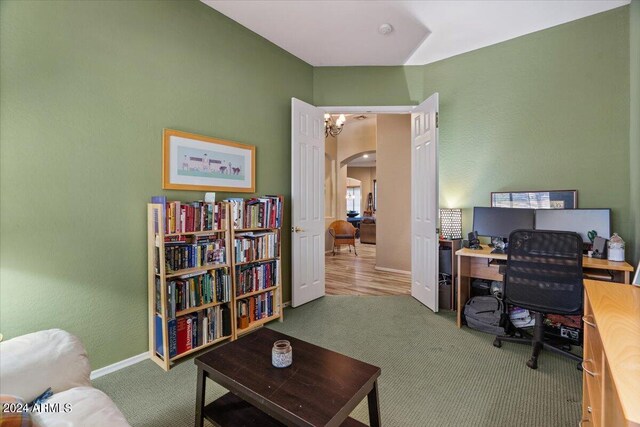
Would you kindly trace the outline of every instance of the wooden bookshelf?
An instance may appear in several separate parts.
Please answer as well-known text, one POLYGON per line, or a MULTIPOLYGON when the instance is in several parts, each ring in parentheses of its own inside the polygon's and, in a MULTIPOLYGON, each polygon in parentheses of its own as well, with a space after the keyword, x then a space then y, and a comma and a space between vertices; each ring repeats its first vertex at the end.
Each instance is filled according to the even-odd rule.
MULTIPOLYGON (((221 268, 230 267, 230 264, 211 264, 207 265, 174 271, 166 272, 165 278, 170 278, 187 275, 200 272, 216 270, 221 268)), ((156 275, 160 275, 158 272, 156 275)))
MULTIPOLYGON (((281 226, 275 227, 249 227, 244 224, 238 222, 238 218, 234 218, 234 211, 233 200, 229 200, 230 204, 230 213, 229 218, 231 233, 231 238, 233 243, 231 248, 234 295, 233 303, 236 316, 234 320, 234 339, 240 335, 245 334, 258 328, 269 322, 277 319, 282 322, 283 318, 282 289, 281 236, 281 226), (241 237, 236 235, 242 233, 273 233, 276 237, 276 247, 275 256, 264 257, 246 261, 241 261, 236 258, 236 240, 241 237), (249 292, 237 295, 237 291, 239 287, 238 268, 246 266, 256 266, 269 263, 274 262, 278 263, 277 276, 275 280, 275 285, 249 292), (254 320, 245 328, 240 328, 237 317, 238 313, 238 303, 243 300, 247 300, 269 292, 273 292, 273 315, 254 320)), ((279 195, 280 213, 284 212, 283 198, 279 195)))
MULTIPOLYGON (((210 230, 166 233, 166 219, 163 213, 166 209, 162 204, 148 204, 148 292, 149 314, 149 354, 151 359, 166 371, 170 369, 173 362, 201 350, 231 339, 235 338, 235 312, 232 259, 230 250, 232 246, 231 233, 229 226, 229 206, 225 203, 218 203, 219 214, 224 216, 222 227, 210 230), (217 337, 209 341, 170 357, 169 328, 169 322, 173 323, 176 330, 178 322, 186 316, 193 315, 202 311, 202 316, 206 316, 206 310, 215 308, 227 305, 230 320, 230 332, 225 336, 217 337), (215 285, 213 285, 213 293, 214 301, 181 310, 175 309, 175 316, 170 318, 169 283, 182 276, 205 275, 209 273, 213 276, 217 269, 227 268, 229 275, 229 301, 217 301, 215 285), (225 263, 212 264, 180 269, 173 271, 168 271, 165 257, 166 253, 166 238, 180 238, 191 239, 186 244, 195 244, 198 237, 217 235, 224 240, 225 263), (157 351, 156 344, 156 334, 162 334, 162 355, 157 351), (160 306, 159 314, 156 305, 157 291, 155 282, 159 280, 160 306)), ((198 317, 198 328, 202 327, 198 317)))
POLYGON ((249 327, 245 328, 236 328, 236 337, 238 337, 252 331, 253 330, 264 325, 265 324, 271 321, 278 319, 282 321, 282 314, 274 314, 274 315, 266 318, 260 319, 254 322, 250 323, 249 327))
POLYGON ((247 261, 239 262, 235 263, 236 266, 241 266, 243 265, 264 263, 266 262, 278 260, 281 258, 279 257, 271 257, 269 258, 265 258, 247 261))
MULTIPOLYGON (((212 230, 176 232, 174 226, 169 234, 166 227, 167 219, 163 217, 165 210, 172 221, 173 215, 161 204, 148 204, 148 287, 149 321, 149 350, 150 358, 161 367, 168 371, 174 362, 212 346, 234 339, 276 319, 283 321, 281 246, 281 227, 252 227, 236 228, 232 214, 234 204, 247 202, 240 199, 233 199, 226 202, 218 202, 220 213, 224 209, 225 221, 212 230), (224 305, 228 306, 231 324, 230 333, 170 357, 169 338, 170 321, 177 324, 179 319, 224 305), (225 268, 229 271, 230 282, 229 301, 217 301, 214 288, 214 301, 183 309, 171 306, 169 293, 170 283, 181 282, 208 274, 215 275, 217 270, 225 268), (175 264, 175 258, 164 259, 171 251, 167 252, 166 244, 178 247, 195 243, 204 236, 216 236, 225 240, 225 262, 172 270, 168 270, 168 266, 173 268, 186 266, 182 263, 175 264), (238 233, 274 234, 275 247, 271 246, 268 253, 256 254, 259 258, 249 261, 236 261, 235 241, 242 238, 238 233), (277 267, 277 275, 268 279, 276 284, 235 296, 239 292, 237 270, 257 267, 273 262, 277 267), (272 310, 265 310, 272 315, 259 318, 249 323, 247 327, 240 329, 236 313, 237 303, 254 298, 262 299, 266 293, 271 293, 272 310), (159 311, 156 305, 156 283, 159 279, 160 285, 159 311), (162 334, 161 356, 156 345, 156 334, 162 334), (164 242, 171 239, 180 241, 176 242, 164 242), (176 311, 171 318, 171 310, 176 311)), ((283 201, 282 197, 278 197, 278 225, 282 222, 283 201)))
POLYGON ((171 362, 175 361, 204 349, 220 343, 224 341, 232 339, 234 335, 228 335, 230 336, 225 336, 212 341, 192 349, 182 353, 170 358, 171 362))

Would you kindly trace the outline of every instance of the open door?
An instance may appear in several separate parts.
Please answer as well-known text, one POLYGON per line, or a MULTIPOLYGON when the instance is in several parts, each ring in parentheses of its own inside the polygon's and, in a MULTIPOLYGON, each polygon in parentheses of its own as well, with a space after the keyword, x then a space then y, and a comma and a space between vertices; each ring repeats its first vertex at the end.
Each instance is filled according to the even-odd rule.
POLYGON ((324 220, 324 164, 325 154, 324 111, 292 97, 292 229, 292 306, 296 307, 325 295, 324 248, 325 227, 324 220))
POLYGON ((438 92, 412 110, 412 150, 411 159, 412 163, 411 176, 412 202, 411 212, 412 264, 412 285, 411 292, 412 296, 435 312, 438 311, 438 238, 437 232, 438 206, 438 92))

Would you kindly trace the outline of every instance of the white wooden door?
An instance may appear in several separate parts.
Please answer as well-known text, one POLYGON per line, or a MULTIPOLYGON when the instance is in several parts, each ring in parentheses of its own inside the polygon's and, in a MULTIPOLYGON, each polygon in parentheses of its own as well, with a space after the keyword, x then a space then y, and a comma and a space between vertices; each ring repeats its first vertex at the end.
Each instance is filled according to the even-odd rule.
POLYGON ((292 97, 292 229, 292 306, 296 307, 323 296, 325 292, 324 239, 325 235, 324 212, 324 164, 325 154, 324 111, 292 97))
POLYGON ((412 264, 412 296, 435 312, 438 311, 438 243, 437 227, 438 213, 438 117, 438 94, 436 93, 412 110, 412 150, 411 159, 412 163, 411 176, 412 202, 411 212, 412 264))

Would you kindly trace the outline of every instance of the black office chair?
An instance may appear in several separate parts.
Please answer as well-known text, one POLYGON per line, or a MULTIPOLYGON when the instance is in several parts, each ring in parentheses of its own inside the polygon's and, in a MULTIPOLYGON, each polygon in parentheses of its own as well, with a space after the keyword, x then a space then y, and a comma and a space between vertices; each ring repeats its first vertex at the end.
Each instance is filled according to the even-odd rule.
POLYGON ((543 348, 563 355, 580 362, 580 357, 544 341, 544 315, 549 313, 571 315, 582 314, 583 296, 582 252, 583 241, 579 234, 572 232, 533 230, 517 230, 512 232, 509 238, 508 256, 503 285, 503 297, 506 303, 527 309, 535 312, 535 323, 533 337, 497 336, 493 345, 500 348, 503 341, 530 344, 534 347, 531 358, 527 363, 528 368, 536 369, 538 356, 543 348))

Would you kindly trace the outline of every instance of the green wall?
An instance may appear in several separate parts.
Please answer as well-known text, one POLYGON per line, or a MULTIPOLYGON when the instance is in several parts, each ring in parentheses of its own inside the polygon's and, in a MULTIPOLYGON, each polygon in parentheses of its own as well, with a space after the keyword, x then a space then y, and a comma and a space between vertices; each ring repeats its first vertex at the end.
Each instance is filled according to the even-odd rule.
POLYGON ((630 186, 630 223, 635 236, 635 245, 631 247, 634 249, 632 260, 636 263, 640 258, 640 0, 632 0, 630 7, 630 93, 631 100, 630 107, 630 186))
POLYGON ((580 207, 611 207, 613 211, 613 229, 627 239, 632 239, 629 221, 629 39, 628 8, 623 7, 421 67, 423 95, 416 97, 415 67, 409 67, 404 85, 399 81, 402 67, 378 67, 372 70, 358 67, 318 68, 314 69, 314 101, 320 105, 375 105, 416 103, 438 91, 440 95, 440 201, 442 206, 465 208, 465 230, 471 229, 471 209, 474 205, 488 206, 491 191, 557 189, 578 189, 580 207))
MULTIPOLYGON (((257 193, 290 195, 290 97, 312 101, 313 68, 198 1, 64 2, 1 1, 0 18, 0 171, 0 246, 1 270, 0 329, 6 338, 41 329, 59 327, 79 335, 86 346, 94 369, 146 351, 147 343, 146 204, 152 195, 162 194, 181 200, 202 199, 201 192, 162 192, 161 187, 161 131, 166 127, 257 145, 257 193)), ((289 263, 284 263, 285 301, 289 299, 289 263)), ((285 238, 283 257, 289 259, 289 240, 285 238)))
POLYGON ((424 100, 423 78, 423 66, 386 66, 366 67, 320 67, 314 68, 314 104, 320 106, 364 106, 413 105, 418 104, 424 100))

